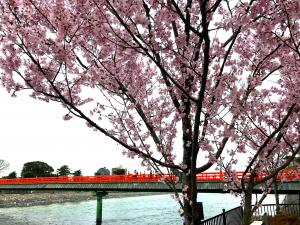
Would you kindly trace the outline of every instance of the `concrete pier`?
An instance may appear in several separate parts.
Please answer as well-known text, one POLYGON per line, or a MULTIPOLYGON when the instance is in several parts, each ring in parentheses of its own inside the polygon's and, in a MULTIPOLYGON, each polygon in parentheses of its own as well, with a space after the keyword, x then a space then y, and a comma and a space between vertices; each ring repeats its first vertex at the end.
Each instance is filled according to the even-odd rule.
POLYGON ((103 197, 107 195, 108 193, 104 191, 98 191, 96 192, 97 202, 96 217, 96 225, 101 225, 102 223, 102 206, 103 202, 102 204, 103 197))

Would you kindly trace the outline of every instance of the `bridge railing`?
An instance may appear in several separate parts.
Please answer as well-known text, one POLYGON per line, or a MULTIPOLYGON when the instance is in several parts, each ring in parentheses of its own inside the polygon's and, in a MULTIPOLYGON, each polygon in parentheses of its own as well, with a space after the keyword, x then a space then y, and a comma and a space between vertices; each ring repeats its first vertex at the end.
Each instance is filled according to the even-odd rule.
MULTIPOLYGON (((90 176, 64 176, 50 177, 28 178, 4 179, 0 179, 0 184, 16 184, 45 183, 58 183, 87 182, 91 183, 92 182, 159 182, 165 180, 176 180, 176 176, 169 174, 162 175, 152 174, 131 174, 127 175, 112 175, 90 176)), ((226 176, 224 172, 220 171, 221 172, 208 172, 200 173, 196 175, 196 179, 198 182, 205 181, 226 181, 226 176)), ((277 179, 282 180, 291 181, 296 179, 300 179, 300 174, 295 170, 284 170, 278 174, 277 179)), ((241 180, 243 176, 243 172, 236 172, 235 177, 240 180, 241 180)), ((259 173, 255 179, 261 179, 267 174, 259 173)))
POLYGON ((41 183, 70 183, 77 182, 75 183, 86 182, 90 183, 95 182, 149 182, 158 182, 164 179, 165 180, 169 180, 171 179, 176 180, 176 176, 167 174, 162 176, 161 175, 151 174, 130 174, 128 175, 111 175, 89 176, 64 176, 50 177, 28 178, 5 179, 0 179, 0 185, 3 184, 8 184, 41 183))
MULTIPOLYGON (((300 180, 300 172, 296 170, 283 170, 279 172, 276 178, 277 178, 278 181, 287 181, 300 180)), ((267 173, 261 172, 257 174, 254 179, 256 180, 260 180, 264 178, 264 177, 268 175, 267 173)), ((235 175, 238 180, 244 179, 243 178, 243 173, 245 172, 236 172, 235 175)), ((249 174, 248 172, 244 178, 246 180, 248 180, 250 176, 250 172, 249 174)), ((226 180, 226 177, 223 173, 223 180, 226 180)))
POLYGON ((200 173, 196 175, 196 180, 199 181, 220 181, 224 180, 224 172, 220 171, 221 172, 206 172, 200 173))

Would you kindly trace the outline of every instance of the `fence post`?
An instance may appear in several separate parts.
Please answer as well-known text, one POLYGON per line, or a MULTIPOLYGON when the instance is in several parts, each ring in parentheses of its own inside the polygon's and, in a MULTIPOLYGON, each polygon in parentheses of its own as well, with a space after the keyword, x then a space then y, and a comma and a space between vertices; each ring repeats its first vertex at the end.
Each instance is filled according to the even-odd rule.
POLYGON ((244 208, 241 206, 240 205, 241 211, 241 218, 243 218, 244 214, 244 208))
POLYGON ((299 209, 298 207, 298 212, 300 212, 300 194, 299 192, 298 199, 299 197, 298 201, 298 205, 299 209))
POLYGON ((222 209, 223 223, 223 225, 226 225, 226 218, 225 209, 222 209))

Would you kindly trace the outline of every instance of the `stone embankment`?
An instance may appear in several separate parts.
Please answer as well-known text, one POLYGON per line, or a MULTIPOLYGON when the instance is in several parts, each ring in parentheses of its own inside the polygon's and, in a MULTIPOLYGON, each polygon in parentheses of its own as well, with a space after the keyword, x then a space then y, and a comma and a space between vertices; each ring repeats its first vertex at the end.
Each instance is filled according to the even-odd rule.
POLYGON ((6 194, 1 193, 0 196, 0 207, 22 207, 40 205, 44 205, 58 203, 73 202, 77 202, 95 199, 95 196, 91 195, 93 194, 89 192, 33 192, 31 193, 4 193, 6 194))
MULTIPOLYGON (((95 192, 82 192, 62 191, 58 191, 48 192, 42 191, 44 192, 36 192, 10 193, 6 193, 0 192, 0 208, 13 207, 23 207, 41 205, 46 205, 58 203, 76 202, 92 200, 96 200, 95 192)), ((126 197, 139 196, 152 195, 153 193, 137 193, 127 192, 129 193, 123 192, 111 192, 103 198, 119 198, 126 197)))

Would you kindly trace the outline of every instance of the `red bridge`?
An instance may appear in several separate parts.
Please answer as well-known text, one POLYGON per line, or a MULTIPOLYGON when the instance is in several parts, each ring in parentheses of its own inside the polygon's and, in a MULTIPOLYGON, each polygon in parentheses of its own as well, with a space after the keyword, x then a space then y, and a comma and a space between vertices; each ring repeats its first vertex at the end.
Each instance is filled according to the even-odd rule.
MULTIPOLYGON (((106 195, 108 191, 122 191, 126 192, 130 191, 137 192, 174 192, 163 180, 172 180, 176 181, 176 176, 167 174, 165 175, 147 174, 129 175, 84 176, 43 177, 39 178, 27 178, 5 179, 0 179, 0 190, 65 190, 96 191, 97 201, 96 219, 97 224, 101 224, 102 219, 102 197, 106 195)), ((227 181, 224 173, 222 171, 218 172, 208 172, 197 174, 197 190, 201 192, 222 193, 230 191, 223 188, 227 181)), ((278 188, 278 193, 289 194, 299 194, 300 190, 300 172, 289 170, 284 170, 277 177, 278 180, 285 181, 278 188)), ((235 175, 237 179, 242 179, 243 172, 236 172, 235 175)), ((182 184, 178 182, 175 186, 179 192, 182 188, 182 184)), ((259 186, 255 188, 254 193, 262 192, 259 186)), ((258 174, 255 179, 260 179, 264 177, 264 174, 258 174)))
MULTIPOLYGON (((113 175, 91 176, 68 176, 50 177, 28 178, 2 179, 0 179, 0 190, 6 185, 20 185, 49 184, 78 183, 112 183, 116 184, 129 183, 161 183, 165 180, 176 180, 176 176, 167 174, 166 175, 146 174, 131 174, 127 175, 113 175)), ((196 178, 198 182, 217 182, 222 183, 226 182, 226 177, 223 171, 218 172, 206 172, 197 174, 196 178)), ((287 181, 300 180, 300 173, 295 170, 285 170, 278 174, 277 179, 284 182, 287 181)), ((243 172, 236 172, 235 175, 238 180, 242 180, 243 172)), ((255 179, 261 179, 266 175, 262 174, 258 174, 255 179)))

